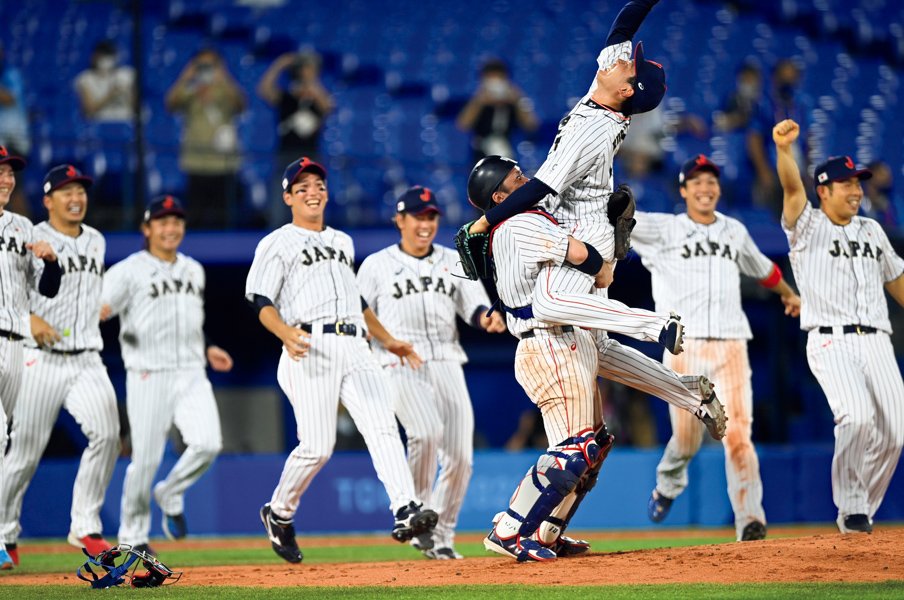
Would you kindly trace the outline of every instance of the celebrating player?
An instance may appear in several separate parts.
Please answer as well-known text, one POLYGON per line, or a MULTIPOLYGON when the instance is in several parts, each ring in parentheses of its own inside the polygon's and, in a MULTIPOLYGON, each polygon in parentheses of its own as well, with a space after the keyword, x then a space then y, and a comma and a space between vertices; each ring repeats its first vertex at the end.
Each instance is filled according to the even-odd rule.
POLYGON ((0 534, 10 550, 17 554, 16 541, 22 529, 19 522, 24 494, 42 456, 61 408, 65 407, 79 424, 88 441, 79 466, 73 489, 69 542, 95 556, 111 547, 102 536, 100 512, 120 447, 118 415, 115 392, 99 355, 103 344, 99 327, 105 248, 105 238, 95 229, 83 224, 88 204, 87 190, 93 181, 71 165, 59 165, 50 170, 44 178, 44 204, 48 212, 48 221, 36 225, 33 231, 54 246, 63 274, 59 292, 53 299, 31 294, 31 336, 25 341, 24 359, 25 369, 12 423, 10 448, 4 465, 6 487, 0 491, 0 534))
MULTIPOLYGON (((6 449, 8 419, 13 414, 21 382, 24 365, 22 341, 29 333, 28 315, 29 311, 28 295, 36 287, 41 295, 51 298, 58 294, 61 278, 61 271, 53 247, 44 240, 34 241, 33 225, 27 218, 5 210, 15 188, 16 182, 14 172, 25 168, 25 160, 9 153, 5 146, 0 146, 0 279, 3 283, 0 287, 0 449, 6 449)), ((0 541, 0 570, 11 569, 18 563, 18 553, 14 546, 9 553, 4 543, 5 535, 0 541)), ((0 491, 4 488, 4 452, 0 450, 0 491)))
POLYGON ((131 255, 111 268, 106 274, 103 292, 102 318, 120 315, 120 342, 126 370, 127 411, 131 433, 132 452, 123 487, 119 542, 153 554, 149 546, 151 485, 162 458, 168 432, 173 425, 178 429, 187 447, 166 478, 153 487, 153 496, 163 512, 163 531, 169 539, 182 539, 188 534, 184 512, 184 493, 213 463, 222 446, 219 415, 212 388, 205 371, 206 363, 219 372, 231 371, 233 360, 226 351, 214 345, 205 347, 204 322, 205 271, 199 262, 177 251, 185 235, 185 213, 179 199, 168 195, 153 199, 146 208, 141 228, 147 248, 131 255))
POLYGON ((871 171, 857 168, 850 157, 832 157, 815 168, 814 177, 821 208, 817 211, 809 202, 791 149, 800 134, 798 124, 791 119, 779 122, 772 131, 777 150, 777 170, 784 193, 782 223, 790 244, 790 261, 802 296, 801 328, 807 332, 807 355, 809 366, 825 394, 834 416, 835 449, 832 465, 833 500, 838 509, 837 525, 842 533, 871 532, 874 515, 880 507, 904 445, 904 385, 890 339, 891 329, 883 286, 900 305, 904 305, 904 261, 895 252, 881 226, 872 219, 857 215, 863 195, 860 181, 871 177, 871 171))
MULTIPOLYGON (((588 544, 562 536, 585 494, 593 487, 602 461, 613 442, 594 402, 597 374, 656 395, 702 419, 713 437, 720 440, 725 432, 725 413, 706 377, 679 376, 656 361, 603 335, 601 344, 588 329, 574 327, 571 321, 549 322, 536 316, 534 308, 546 291, 549 273, 575 272, 573 276, 561 277, 556 283, 582 324, 590 323, 595 313, 589 306, 591 286, 606 287, 612 282, 612 272, 593 247, 566 234, 553 217, 542 211, 528 211, 506 221, 494 230, 491 250, 496 267, 496 284, 502 304, 520 308, 507 310, 509 330, 520 339, 515 361, 516 377, 530 399, 541 409, 548 440, 558 442, 532 467, 513 495, 510 508, 494 518, 494 527, 483 544, 489 550, 525 561, 543 561, 588 550, 588 544)), ((504 202, 526 179, 512 160, 501 183, 482 188, 471 183, 483 181, 501 164, 484 161, 475 166, 469 179, 469 197, 480 209, 504 202)), ((628 316, 635 309, 622 305, 628 316)))
POLYGON ((399 357, 378 347, 376 355, 396 386, 396 415, 404 427, 407 438, 408 461, 414 479, 416 495, 439 514, 439 521, 434 532, 413 538, 410 542, 429 558, 440 559, 462 558, 454 549, 454 530, 472 471, 474 418, 462 367, 467 358, 458 340, 455 318, 456 314, 468 323, 494 333, 505 332, 505 325, 499 312, 486 316, 490 302, 480 282, 454 276, 458 256, 454 251, 433 243, 439 224, 441 212, 432 190, 418 186, 408 189, 398 200, 395 221, 401 236, 400 243, 377 252, 363 261, 358 274, 358 283, 364 299, 386 327, 411 341, 425 365, 416 370, 401 368, 399 357), (441 471, 437 477, 437 456, 441 471))
POLYGON ((257 310, 260 323, 283 343, 276 379, 294 408, 300 444, 291 452, 270 501, 261 508, 261 517, 275 553, 290 563, 302 562, 303 556, 297 544, 293 520, 302 494, 332 454, 336 437, 338 401, 344 404, 365 439, 378 476, 386 489, 394 516, 393 538, 401 542, 432 531, 439 519, 435 511, 423 508, 417 499, 392 407, 391 384, 367 344, 365 323, 372 336, 400 361, 417 367, 422 362, 410 343, 398 340, 388 333, 370 308, 364 308, 355 278, 353 242, 348 235, 324 225, 324 212, 328 199, 325 167, 304 157, 286 166, 282 182, 284 202, 292 209, 292 222, 270 233, 258 244, 246 284, 246 298, 257 310))
MULTIPOLYGON (((653 278, 653 292, 657 307, 674 306, 682 314, 686 328, 685 352, 678 356, 664 354, 662 363, 680 373, 703 373, 716 384, 728 415, 727 431, 724 439, 728 492, 735 516, 736 533, 738 541, 763 539, 766 534, 766 518, 762 503, 763 492, 757 456, 751 440, 753 415, 751 377, 746 341, 753 336, 741 306, 740 273, 755 278, 762 285, 779 295, 788 314, 797 317, 800 311, 800 299, 787 284, 778 267, 759 251, 742 222, 716 211, 720 197, 719 168, 704 155, 699 155, 683 164, 679 176, 679 190, 687 205, 686 215, 637 212, 637 224, 631 235, 634 246, 653 278)), ((684 491, 688 483, 687 466, 701 446, 702 428, 688 412, 669 406, 673 433, 657 469, 657 483, 649 503, 649 516, 655 523, 665 519, 674 499, 684 491)))

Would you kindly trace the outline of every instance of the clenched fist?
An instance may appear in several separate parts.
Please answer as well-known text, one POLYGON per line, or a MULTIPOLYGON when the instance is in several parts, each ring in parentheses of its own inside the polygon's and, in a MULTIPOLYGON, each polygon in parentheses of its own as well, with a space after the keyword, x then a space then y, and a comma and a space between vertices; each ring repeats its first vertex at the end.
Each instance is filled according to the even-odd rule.
POLYGON ((800 133, 800 127, 794 120, 786 119, 777 124, 773 129, 773 139, 776 145, 780 147, 785 147, 790 145, 796 141, 800 133))

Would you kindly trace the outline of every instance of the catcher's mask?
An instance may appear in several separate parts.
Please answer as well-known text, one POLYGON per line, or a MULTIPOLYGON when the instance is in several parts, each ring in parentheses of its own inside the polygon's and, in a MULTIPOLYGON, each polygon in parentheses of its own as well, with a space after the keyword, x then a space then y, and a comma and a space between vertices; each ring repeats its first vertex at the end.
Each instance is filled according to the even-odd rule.
POLYGON ((102 589, 120 585, 128 581, 130 587, 136 588, 157 587, 178 582, 183 573, 171 570, 151 554, 133 549, 130 545, 121 544, 91 557, 85 549, 82 550, 89 559, 75 572, 79 578, 90 583, 93 589, 102 589), (137 574, 139 564, 145 568, 146 572, 137 574), (91 566, 98 568, 98 574, 91 566))

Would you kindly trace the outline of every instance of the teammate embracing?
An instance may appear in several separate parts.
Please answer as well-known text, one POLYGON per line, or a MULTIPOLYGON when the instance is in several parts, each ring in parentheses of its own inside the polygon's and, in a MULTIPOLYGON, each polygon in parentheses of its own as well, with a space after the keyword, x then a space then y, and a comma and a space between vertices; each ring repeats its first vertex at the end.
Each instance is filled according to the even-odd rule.
POLYGON ((21 528, 19 521, 24 494, 42 456, 61 408, 65 408, 75 418, 88 441, 73 486, 69 542, 94 556, 111 547, 101 535, 102 527, 100 512, 120 447, 119 420, 115 392, 99 355, 102 345, 99 323, 104 270, 105 240, 101 233, 83 223, 88 206, 87 190, 93 181, 71 165, 60 165, 51 169, 44 178, 44 204, 48 212, 48 220, 34 227, 35 234, 47 239, 54 248, 63 272, 60 290, 53 299, 31 293, 31 336, 26 340, 24 373, 11 429, 11 444, 4 466, 6 486, 0 493, 0 535, 14 551, 21 528))
POLYGON ((417 366, 422 362, 410 343, 398 340, 385 329, 369 307, 364 307, 354 273, 354 249, 351 237, 324 224, 324 212, 328 199, 325 168, 305 156, 285 167, 282 199, 292 212, 292 222, 270 233, 259 243, 246 282, 245 297, 257 310, 260 323, 283 343, 277 374, 278 382, 295 411, 299 444, 289 455, 271 500, 261 508, 260 515, 276 555, 291 563, 300 563, 304 557, 297 544, 293 519, 304 491, 332 454, 336 437, 338 401, 344 404, 364 438, 378 476, 385 487, 395 519, 392 537, 401 543, 432 531, 438 520, 437 512, 423 508, 417 498, 393 411, 392 385, 367 344, 367 332, 402 362, 417 366))
MULTIPOLYGON (((688 207, 685 215, 637 212, 637 225, 630 236, 635 249, 652 275, 654 297, 657 307, 676 307, 685 321, 685 352, 678 356, 664 354, 662 363, 680 373, 703 373, 713 381, 726 408, 728 422, 724 445, 729 498, 735 515, 736 535, 739 541, 763 539, 766 534, 766 518, 762 503, 763 492, 758 460, 752 441, 753 401, 747 343, 752 334, 741 306, 740 274, 752 277, 780 296, 787 314, 797 317, 800 311, 800 300, 784 279, 778 267, 759 250, 742 222, 716 211, 721 194, 718 166, 702 154, 684 163, 679 174, 680 192, 688 207)), ((672 435, 657 469, 657 482, 648 505, 648 515, 655 523, 665 519, 673 501, 687 487, 689 463, 701 446, 702 426, 687 413, 670 406, 672 435)))
POLYGON ((792 150, 801 130, 794 120, 783 120, 772 129, 777 150, 777 170, 784 193, 782 224, 790 244, 790 261, 802 296, 801 328, 807 332, 807 357, 810 368, 823 390, 835 419, 835 447, 832 465, 833 500, 838 509, 837 525, 842 533, 871 532, 874 515, 880 507, 904 446, 904 385, 891 342, 891 326, 883 288, 904 307, 904 260, 896 254, 881 226, 875 220, 857 215, 863 195, 860 181, 872 177, 871 171, 857 168, 850 157, 832 157, 815 168, 814 178, 821 208, 816 209, 809 203, 792 150))
MULTIPOLYGON (((14 172, 25 168, 25 160, 10 153, 5 146, 0 146, 0 490, 4 489, 4 457, 7 446, 7 427, 17 401, 24 365, 22 340, 29 335, 29 310, 28 295, 36 288, 39 294, 51 298, 57 294, 61 280, 61 271, 53 247, 44 240, 36 241, 30 219, 5 210, 15 188, 16 182, 14 172)), ((18 551, 8 552, 4 543, 4 538, 0 538, 0 570, 12 569, 18 562, 18 551)))
POLYGON ((233 360, 223 348, 206 344, 203 330, 205 274, 202 264, 178 251, 185 234, 185 212, 178 198, 167 195, 152 199, 145 211, 141 228, 147 248, 131 255, 110 268, 104 282, 102 318, 120 316, 120 343, 127 373, 126 388, 132 452, 123 487, 119 542, 153 554, 149 546, 151 486, 163 455, 168 433, 173 425, 179 430, 187 448, 164 479, 153 486, 153 496, 163 512, 163 531, 169 539, 182 539, 188 534, 184 512, 184 493, 213 463, 222 446, 219 414, 212 388, 205 371, 207 363, 216 371, 231 371, 233 360))
POLYGON ((418 370, 404 368, 397 356, 379 347, 374 350, 396 387, 396 416, 405 428, 408 459, 418 497, 439 514, 439 520, 433 535, 426 534, 413 538, 411 543, 429 558, 441 559, 462 558, 454 549, 454 530, 472 471, 474 417, 462 367, 467 358, 458 340, 456 314, 468 323, 494 333, 505 332, 505 325, 499 311, 486 316, 490 302, 480 282, 456 276, 458 256, 453 250, 434 244, 441 212, 431 189, 418 186, 409 189, 398 199, 395 223, 400 231, 401 242, 366 257, 358 271, 358 282, 363 298, 387 328, 413 343, 416 351, 425 361, 418 370), (441 469, 437 477, 437 457, 441 469))

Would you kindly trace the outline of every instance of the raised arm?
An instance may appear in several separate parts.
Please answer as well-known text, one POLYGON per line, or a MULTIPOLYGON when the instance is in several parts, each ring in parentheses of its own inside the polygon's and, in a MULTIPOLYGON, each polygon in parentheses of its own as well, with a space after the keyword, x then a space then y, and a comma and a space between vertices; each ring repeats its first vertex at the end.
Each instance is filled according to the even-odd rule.
POLYGON ((806 206, 807 199, 804 186, 799 169, 791 151, 791 147, 799 137, 800 129, 798 124, 790 118, 777 124, 773 129, 773 137, 777 150, 777 169, 780 182, 784 191, 783 206, 783 219, 787 227, 793 227, 806 206))
POLYGON ((606 42, 606 46, 608 46, 632 40, 637 31, 644 20, 658 0, 631 0, 625 4, 617 16, 610 29, 606 42))
POLYGON ((257 95, 272 106, 276 106, 280 98, 281 92, 277 84, 277 80, 282 72, 293 63, 296 58, 297 54, 293 52, 282 54, 267 69, 261 78, 257 86, 257 95))

